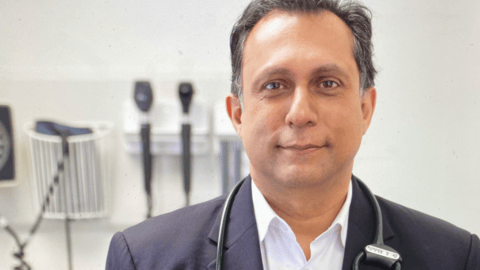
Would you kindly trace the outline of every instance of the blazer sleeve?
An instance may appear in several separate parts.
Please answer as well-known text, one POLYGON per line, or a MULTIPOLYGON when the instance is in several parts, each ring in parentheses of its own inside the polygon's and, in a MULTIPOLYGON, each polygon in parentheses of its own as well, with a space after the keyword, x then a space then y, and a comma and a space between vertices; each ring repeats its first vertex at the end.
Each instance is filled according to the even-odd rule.
POLYGON ((480 269, 480 242, 479 237, 473 234, 471 238, 471 241, 470 250, 465 270, 475 270, 480 269))
POLYGON ((136 270, 135 266, 133 262, 133 259, 123 233, 117 232, 113 237, 110 243, 107 258, 106 266, 106 270, 136 270))

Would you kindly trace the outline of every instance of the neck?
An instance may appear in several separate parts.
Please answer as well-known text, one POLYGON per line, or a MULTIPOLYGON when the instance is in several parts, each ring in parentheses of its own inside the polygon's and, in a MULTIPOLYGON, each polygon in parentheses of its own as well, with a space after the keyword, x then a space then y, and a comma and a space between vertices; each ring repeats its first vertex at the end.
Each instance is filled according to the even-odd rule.
POLYGON ((318 185, 305 187, 274 185, 262 179, 257 179, 256 176, 252 176, 256 185, 274 211, 290 226, 305 254, 307 261, 310 257, 310 243, 329 228, 344 205, 347 195, 351 176, 351 172, 336 179, 325 181, 321 181, 318 185))

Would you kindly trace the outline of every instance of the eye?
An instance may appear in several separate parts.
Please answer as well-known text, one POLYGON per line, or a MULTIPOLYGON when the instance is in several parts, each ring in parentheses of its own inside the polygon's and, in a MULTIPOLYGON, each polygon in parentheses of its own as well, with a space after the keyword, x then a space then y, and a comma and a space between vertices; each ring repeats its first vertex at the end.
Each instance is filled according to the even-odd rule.
POLYGON ((273 90, 282 88, 284 86, 279 82, 272 82, 265 84, 263 88, 269 90, 273 90))
POLYGON ((321 82, 320 86, 323 88, 332 88, 340 86, 335 82, 330 80, 325 81, 321 82))

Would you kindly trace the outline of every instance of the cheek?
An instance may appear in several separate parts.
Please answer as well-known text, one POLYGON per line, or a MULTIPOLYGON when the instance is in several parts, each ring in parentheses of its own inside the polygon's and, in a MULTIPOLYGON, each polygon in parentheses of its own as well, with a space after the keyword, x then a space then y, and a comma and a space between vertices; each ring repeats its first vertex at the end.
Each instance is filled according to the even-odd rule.
POLYGON ((363 133, 363 127, 362 116, 361 111, 358 104, 351 104, 351 106, 338 106, 330 111, 328 119, 327 126, 329 126, 333 133, 331 136, 334 144, 342 144, 336 146, 348 148, 346 149, 356 148, 359 146, 363 133))
POLYGON ((262 106, 252 106, 252 108, 246 108, 245 112, 242 115, 242 139, 244 140, 244 144, 250 144, 253 151, 265 151, 265 147, 270 147, 273 143, 274 145, 277 132, 282 124, 281 113, 270 107, 266 108, 262 106))

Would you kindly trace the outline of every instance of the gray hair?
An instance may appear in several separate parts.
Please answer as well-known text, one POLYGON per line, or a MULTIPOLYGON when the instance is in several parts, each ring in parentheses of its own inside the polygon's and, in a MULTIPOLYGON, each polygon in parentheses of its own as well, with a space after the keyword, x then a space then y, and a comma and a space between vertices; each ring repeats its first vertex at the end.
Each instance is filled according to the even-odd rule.
POLYGON ((371 40, 372 35, 371 18, 371 13, 369 9, 361 4, 353 1, 329 0, 253 0, 244 11, 243 14, 233 27, 230 39, 230 44, 232 68, 232 77, 231 92, 242 101, 242 74, 241 69, 243 53, 246 39, 250 32, 257 22, 272 10, 277 9, 292 12, 317 13, 323 11, 330 11, 344 21, 351 31, 354 37, 353 53, 360 76, 360 81, 361 93, 368 88, 374 86, 374 79, 376 72, 372 59, 373 47, 371 40))

